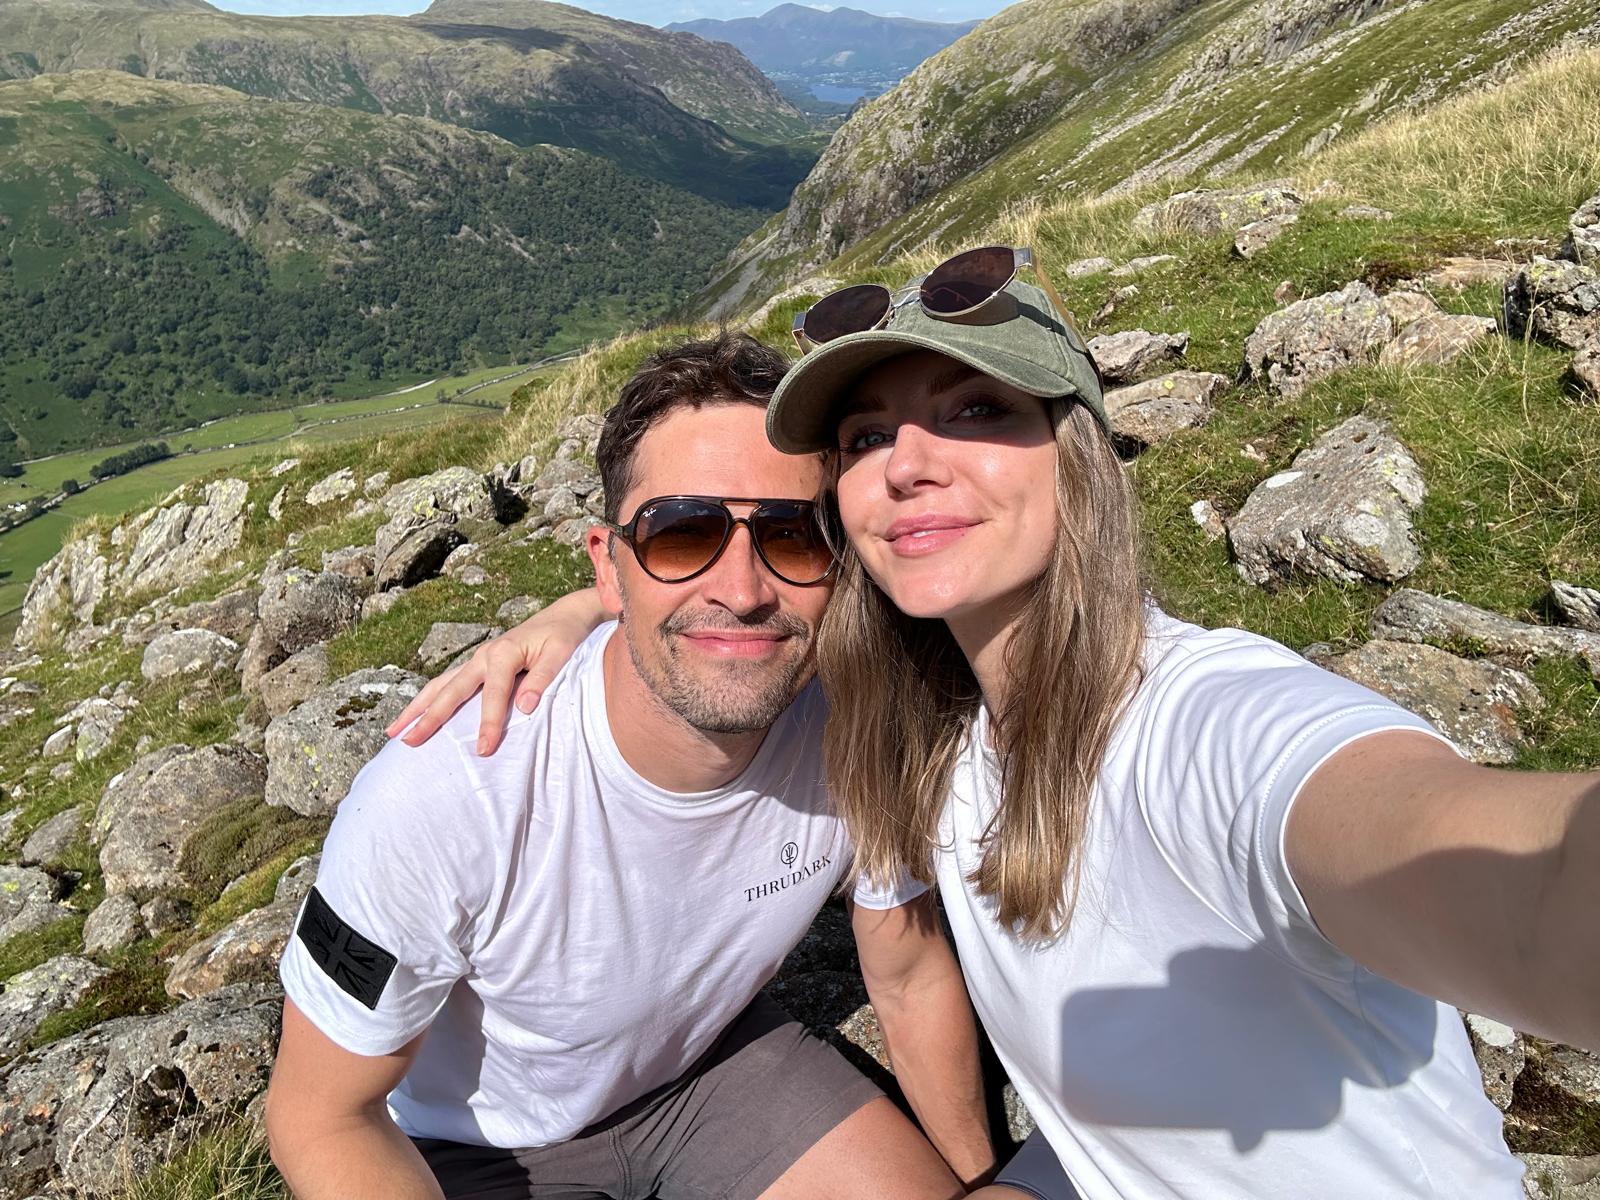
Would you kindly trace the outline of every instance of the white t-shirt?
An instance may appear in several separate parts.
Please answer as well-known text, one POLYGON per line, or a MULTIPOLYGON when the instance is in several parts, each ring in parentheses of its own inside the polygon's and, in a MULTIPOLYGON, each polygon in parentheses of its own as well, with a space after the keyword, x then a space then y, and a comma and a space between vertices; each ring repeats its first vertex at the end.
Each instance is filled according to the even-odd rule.
POLYGON ((1234 630, 1205 631, 1151 610, 1145 679, 1115 733, 1093 796, 1078 907, 1066 935, 1050 945, 1024 942, 996 922, 993 905, 966 880, 980 860, 978 838, 996 807, 997 782, 986 717, 980 714, 958 767, 943 824, 936 874, 974 1002, 1014 1085, 1085 1200, 1232 1200, 1239 1197, 1413 1198, 1520 1197, 1521 1164, 1504 1148, 1500 1112, 1488 1101, 1458 1013, 1364 970, 1322 937, 1288 871, 1283 845, 1287 814, 1302 783, 1334 752, 1364 734, 1393 729, 1433 730, 1421 719, 1263 638, 1234 630))
MULTIPOLYGON (((390 1098, 390 1113, 408 1135, 511 1148, 558 1143, 692 1068, 774 973, 850 869, 851 847, 825 793, 818 749, 826 709, 817 685, 809 686, 770 730, 751 765, 729 786, 702 794, 675 794, 653 786, 626 765, 613 739, 605 709, 602 652, 615 627, 609 624, 588 638, 531 715, 513 714, 503 746, 487 759, 473 754, 479 708, 470 704, 421 748, 391 742, 359 773, 328 834, 316 889, 337 918, 395 960, 371 1008, 340 982, 350 946, 366 949, 364 962, 388 959, 335 926, 317 960, 297 932, 280 968, 286 992, 324 1034, 348 1051, 367 1056, 388 1054, 428 1029, 413 1067, 390 1098)), ((869 908, 894 907, 925 889, 911 883, 891 893, 858 886, 855 901, 869 908)))

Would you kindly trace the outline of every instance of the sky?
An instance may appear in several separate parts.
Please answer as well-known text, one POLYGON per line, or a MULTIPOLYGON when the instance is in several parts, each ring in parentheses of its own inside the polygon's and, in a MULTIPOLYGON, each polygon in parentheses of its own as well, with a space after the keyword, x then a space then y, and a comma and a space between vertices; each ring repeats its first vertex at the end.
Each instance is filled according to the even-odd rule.
MULTIPOLYGON (((576 6, 607 15, 654 25, 704 18, 727 19, 760 15, 778 4, 781 0, 582 0, 576 6)), ((273 15, 392 13, 405 15, 425 10, 430 0, 210 0, 217 7, 237 12, 273 15)), ((1008 6, 1011 0, 849 0, 849 7, 882 14, 937 21, 961 21, 988 17, 1008 6)), ((828 8, 836 5, 817 3, 811 7, 828 8)))

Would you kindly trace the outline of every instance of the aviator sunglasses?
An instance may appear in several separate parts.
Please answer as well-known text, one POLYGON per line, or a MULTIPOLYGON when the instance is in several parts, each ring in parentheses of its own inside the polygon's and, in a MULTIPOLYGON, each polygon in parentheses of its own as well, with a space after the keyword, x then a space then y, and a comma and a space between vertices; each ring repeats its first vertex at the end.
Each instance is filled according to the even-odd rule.
POLYGON ((772 573, 789 584, 804 586, 821 582, 834 569, 835 561, 820 523, 816 504, 812 501, 679 495, 659 497, 643 501, 627 524, 606 523, 631 548, 641 568, 658 581, 671 584, 686 582, 708 571, 723 554, 738 524, 746 527, 759 558, 772 573), (748 516, 735 516, 728 505, 754 506, 748 516))
POLYGON ((1067 314, 1066 307, 1029 248, 990 246, 966 251, 943 261, 917 283, 895 293, 878 284, 855 285, 833 292, 796 316, 792 332, 803 354, 842 336, 886 327, 896 311, 916 299, 928 316, 943 320, 958 320, 979 311, 1000 295, 1022 267, 1031 268, 1058 313, 1067 314))

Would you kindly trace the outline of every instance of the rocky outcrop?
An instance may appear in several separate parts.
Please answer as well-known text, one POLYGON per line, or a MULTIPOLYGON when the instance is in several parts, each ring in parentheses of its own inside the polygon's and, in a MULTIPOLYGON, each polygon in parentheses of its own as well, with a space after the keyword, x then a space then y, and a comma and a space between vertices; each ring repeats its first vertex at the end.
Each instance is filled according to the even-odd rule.
POLYGON ((1261 253, 1285 234, 1298 220, 1298 214, 1291 213, 1251 222, 1238 230, 1233 241, 1234 252, 1242 258, 1250 259, 1261 253))
POLYGON ((184 851, 207 817, 244 799, 261 796, 267 779, 264 761, 240 747, 223 744, 194 750, 182 745, 165 747, 141 759, 108 785, 95 816, 94 829, 100 848, 100 863, 108 894, 131 893, 140 896, 176 890, 190 882, 183 870, 184 851))
POLYGON ((1297 392, 1310 381, 1337 370, 1367 361, 1394 333, 1393 322, 1381 299, 1365 283, 1355 282, 1338 291, 1295 302, 1263 319, 1246 341, 1245 364, 1252 375, 1268 380, 1273 386, 1286 393, 1297 392))
POLYGON ((1483 1077, 1488 1098, 1503 1111, 1511 1105, 1516 1082, 1525 1064, 1526 1054, 1524 1039, 1510 1027, 1498 1021, 1472 1014, 1464 1014, 1464 1020, 1476 1059, 1483 1077))
POLYGON ((1504 323, 1509 336, 1519 339, 1529 337, 1574 351, 1600 346, 1600 266, 1540 258, 1536 258, 1509 279, 1504 289, 1504 323))
POLYGON ((1600 589, 1583 587, 1555 579, 1551 584, 1551 602, 1563 622, 1583 630, 1600 633, 1600 589))
POLYGON ((1273 181, 1248 188, 1185 191, 1145 206, 1135 214, 1132 224, 1135 231, 1150 234, 1184 234, 1207 236, 1238 231, 1251 223, 1295 215, 1304 203, 1303 198, 1287 181, 1273 181))
POLYGON ((60 552, 39 568, 27 590, 14 643, 23 647, 38 647, 65 624, 86 625, 92 623, 95 611, 107 591, 109 564, 96 538, 84 538, 67 543, 60 552))
POLYGON ((234 987, 159 1015, 116 1019, 21 1057, 0 1070, 0 1162, 5 1162, 7 1194, 19 1196, 53 1185, 69 1194, 104 1200, 121 1193, 127 1179, 140 1176, 166 1159, 171 1145, 181 1145, 238 1114, 265 1089, 279 1031, 282 994, 269 986, 234 987))
POLYGON ((1212 416, 1215 399, 1229 388, 1230 380, 1216 373, 1180 371, 1105 392, 1104 404, 1115 437, 1126 446, 1139 449, 1158 444, 1182 430, 1204 425, 1212 416))
POLYGON ((1090 338, 1087 345, 1105 383, 1112 386, 1131 384, 1152 374, 1181 359, 1188 346, 1189 336, 1187 332, 1177 334, 1153 333, 1139 328, 1090 338))
POLYGON ((327 641, 355 624, 360 614, 361 594, 348 577, 328 571, 312 572, 275 563, 262 574, 259 611, 261 638, 285 658, 313 644, 327 641))
POLYGON ((274 978, 278 961, 287 945, 300 904, 314 883, 320 859, 319 855, 295 860, 280 879, 272 903, 243 916, 188 949, 174 963, 164 984, 168 994, 176 998, 195 998, 234 984, 274 978))
POLYGON ((417 651, 417 662, 425 669, 432 670, 443 665, 482 642, 505 631, 497 627, 485 624, 470 623, 438 622, 433 625, 417 651))
POLYGON ((1237 570, 1248 582, 1273 587, 1298 574, 1320 576, 1349 583, 1369 579, 1393 582, 1413 572, 1422 559, 1413 534, 1411 514, 1422 504, 1426 488, 1416 462, 1383 424, 1358 415, 1329 431, 1294 459, 1289 470, 1274 475, 1258 486, 1227 527, 1237 570))
POLYGON ((233 669, 238 660, 241 646, 231 639, 205 629, 181 629, 157 636, 147 646, 141 662, 141 674, 146 680, 155 681, 182 675, 205 674, 233 669))
POLYGON ((1518 1154, 1527 1169, 1522 1183, 1527 1200, 1600 1200, 1600 1156, 1563 1156, 1540 1154, 1518 1154))
POLYGON ((1383 346, 1379 355, 1379 365, 1396 367, 1441 366, 1454 361, 1494 336, 1498 327, 1493 319, 1442 313, 1423 317, 1403 327, 1393 340, 1383 346))
POLYGON ((186 629, 204 629, 242 644, 248 639, 256 624, 259 589, 254 586, 237 589, 213 600, 195 602, 168 612, 155 605, 140 610, 130 616, 122 634, 123 643, 130 645, 146 644, 160 634, 186 629))
POLYGON ((1579 658, 1586 663, 1596 679, 1600 679, 1600 633, 1577 629, 1540 626, 1522 622, 1459 602, 1407 588, 1396 591, 1374 611, 1369 626, 1374 637, 1403 641, 1474 645, 1489 654, 1503 654, 1535 659, 1545 657, 1579 658))
POLYGON ((21 847, 20 860, 22 865, 52 867, 61 863, 83 834, 86 824, 86 816, 80 808, 69 808, 53 816, 37 827, 21 847))
POLYGON ((299 651, 261 676, 257 682, 256 689, 269 716, 277 717, 309 699, 329 680, 329 667, 326 645, 320 642, 299 651))
POLYGON ((358 486, 351 468, 342 468, 314 483, 307 491, 304 502, 311 507, 319 507, 347 497, 354 493, 358 486))
POLYGON ((78 1003, 107 971, 86 959, 72 956, 59 956, 0 983, 0 1062, 21 1051, 49 1017, 78 1003))
POLYGON ((61 884, 44 870, 0 863, 0 943, 11 937, 51 924, 69 914, 62 906, 56 903, 61 894, 61 884))
POLYGON ((1567 232, 1558 255, 1560 258, 1589 265, 1600 265, 1600 192, 1578 207, 1570 219, 1567 232))
POLYGON ((1430 722, 1474 762, 1501 765, 1513 762, 1525 743, 1516 719, 1519 712, 1540 710, 1545 702, 1532 681, 1524 673, 1489 662, 1469 660, 1425 644, 1374 640, 1349 653, 1323 661, 1324 666, 1387 697, 1430 722))
POLYGON ((134 943, 147 933, 138 902, 127 893, 107 897, 89 915, 84 923, 83 936, 85 952, 94 955, 110 953, 134 943))
POLYGON ((384 729, 419 691, 424 678, 392 667, 359 670, 325 687, 306 702, 270 722, 265 739, 267 760, 266 803, 287 807, 305 816, 333 813, 363 765, 387 743, 384 729))

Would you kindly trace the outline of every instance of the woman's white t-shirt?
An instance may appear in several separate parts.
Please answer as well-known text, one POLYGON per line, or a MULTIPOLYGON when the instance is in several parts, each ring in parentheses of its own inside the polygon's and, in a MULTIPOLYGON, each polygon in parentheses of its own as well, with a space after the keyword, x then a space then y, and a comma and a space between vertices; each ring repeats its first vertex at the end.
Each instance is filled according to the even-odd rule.
POLYGON ((1287 815, 1300 787, 1325 759, 1356 738, 1381 730, 1432 728, 1388 701, 1252 633, 1188 626, 1151 609, 1144 678, 1112 739, 1092 802, 1078 906, 1066 935, 1051 944, 1028 943, 996 923, 993 904, 969 883, 999 791, 986 714, 979 715, 957 768, 941 831, 937 876, 973 1001, 1023 1101, 1085 1200, 1223 1200, 1233 1198, 1521 1197, 1522 1165, 1505 1150, 1499 1111, 1488 1101, 1458 1013, 1366 971, 1322 937, 1290 875, 1282 844, 1287 815))

